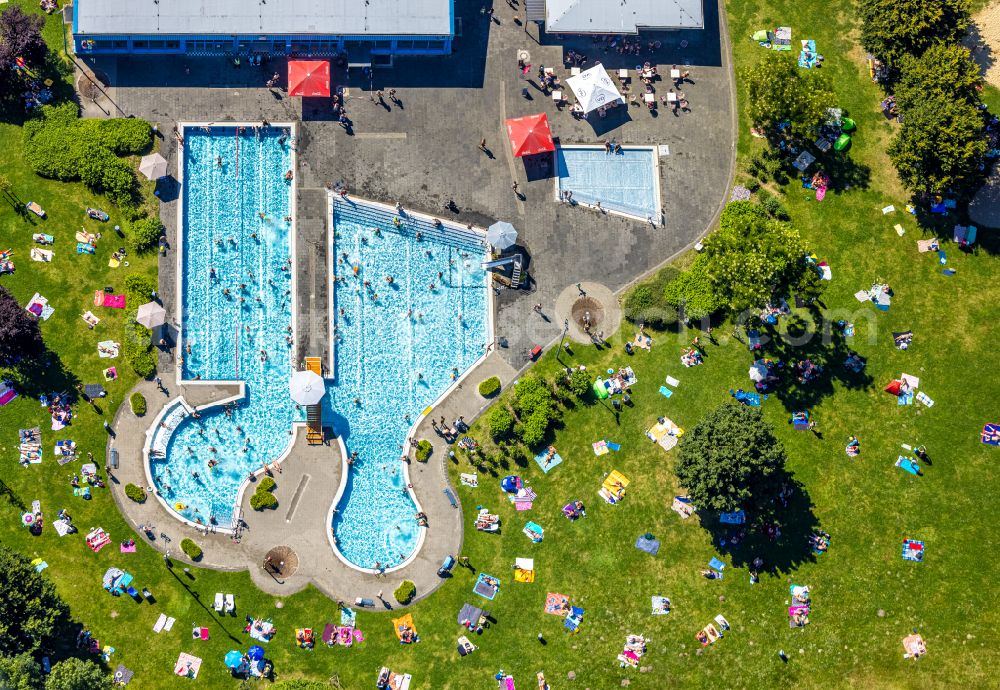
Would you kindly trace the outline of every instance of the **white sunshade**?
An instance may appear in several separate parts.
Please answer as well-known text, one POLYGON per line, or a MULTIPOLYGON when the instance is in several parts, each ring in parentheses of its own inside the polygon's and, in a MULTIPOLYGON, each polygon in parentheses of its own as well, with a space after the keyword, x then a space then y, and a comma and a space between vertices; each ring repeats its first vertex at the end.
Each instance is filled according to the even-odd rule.
POLYGON ((136 318, 137 322, 146 327, 151 329, 164 323, 166 319, 166 310, 159 304, 155 302, 150 302, 141 306, 138 310, 136 318))
POLYGON ((150 180, 155 180, 166 176, 168 165, 167 161, 158 153, 154 153, 143 157, 140 162, 139 171, 150 180))
POLYGON ((313 405, 318 403, 323 397, 325 393, 325 383, 322 377, 314 372, 307 370, 294 372, 291 378, 290 385, 290 391, 292 399, 297 403, 303 405, 313 405))
POLYGON ((497 249, 504 250, 515 244, 517 237, 517 232, 513 225, 505 221, 500 221, 490 226, 487 231, 486 239, 487 243, 497 249))
POLYGON ((764 380, 768 373, 766 365, 762 362, 757 362, 751 366, 748 373, 751 380, 755 382, 760 382, 764 380))
POLYGON ((623 100, 617 88, 605 69, 600 63, 576 76, 569 77, 566 82, 576 97, 585 114, 601 106, 609 106, 623 100))

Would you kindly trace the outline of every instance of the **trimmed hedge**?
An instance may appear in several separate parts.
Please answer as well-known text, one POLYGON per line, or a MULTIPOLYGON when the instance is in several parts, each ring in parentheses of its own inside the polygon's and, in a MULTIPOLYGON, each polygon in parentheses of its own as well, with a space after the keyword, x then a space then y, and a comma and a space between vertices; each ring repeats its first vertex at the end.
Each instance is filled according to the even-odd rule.
POLYGON ((159 239, 163 232, 163 226, 158 218, 146 217, 142 217, 131 223, 130 229, 128 235, 128 242, 133 251, 140 253, 151 251, 157 248, 159 239))
POLYGON ((269 491, 273 491, 277 485, 275 481, 272 477, 264 476, 259 483, 256 489, 256 493, 259 493, 269 491))
POLYGON ((268 491, 259 491, 254 493, 250 500, 250 505, 252 509, 259 511, 266 509, 273 509, 277 507, 278 502, 274 495, 268 491))
POLYGON ((184 538, 181 542, 180 547, 183 552, 193 561, 197 561, 201 559, 203 552, 200 546, 192 540, 188 538, 184 538))
POLYGON ((591 377, 586 370, 575 369, 567 378, 568 387, 575 397, 582 399, 588 396, 592 388, 591 377))
POLYGON ((148 378, 155 373, 157 363, 151 342, 152 331, 134 321, 139 306, 150 301, 152 294, 157 288, 156 283, 145 275, 131 274, 124 279, 123 286, 128 313, 123 323, 120 341, 122 345, 122 356, 140 378, 148 378))
POLYGON ((138 503, 142 503, 146 501, 147 495, 144 489, 132 483, 128 483, 125 487, 125 495, 130 499, 138 503))
POLYGON ((35 117, 24 124, 23 135, 27 160, 34 172, 40 176, 66 181, 82 180, 92 191, 105 193, 113 203, 122 208, 134 207, 138 192, 138 182, 131 162, 117 157, 121 155, 136 155, 146 152, 152 146, 152 131, 148 123, 139 119, 80 120, 78 105, 69 102, 54 106, 42 106, 35 117))
POLYGON ((412 581, 404 580, 394 592, 395 599, 401 604, 408 604, 414 597, 416 593, 415 585, 412 581))
POLYGON ((130 406, 133 413, 137 416, 142 416, 146 414, 147 408, 146 400, 142 394, 138 392, 134 392, 130 397, 130 406))
POLYGON ((496 394, 501 389, 501 383, 499 378, 495 376, 483 380, 479 385, 478 390, 480 395, 486 398, 488 398, 496 394))
POLYGON ((415 456, 418 462, 426 462, 429 458, 432 452, 433 448, 432 444, 426 439, 419 440, 416 450, 415 456))

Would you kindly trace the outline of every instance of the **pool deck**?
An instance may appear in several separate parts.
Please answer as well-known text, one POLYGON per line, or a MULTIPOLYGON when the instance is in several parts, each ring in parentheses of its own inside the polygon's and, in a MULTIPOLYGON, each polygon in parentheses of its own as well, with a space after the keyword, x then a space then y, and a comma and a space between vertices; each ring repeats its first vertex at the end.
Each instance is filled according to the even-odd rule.
MULTIPOLYGON (((126 483, 147 486, 141 450, 146 428, 164 406, 176 397, 179 391, 158 392, 153 382, 143 381, 135 388, 147 398, 147 414, 138 419, 127 405, 121 405, 113 425, 116 434, 108 443, 119 451, 119 467, 110 486, 116 503, 136 531, 141 524, 154 525, 155 540, 137 537, 180 563, 188 560, 179 549, 180 540, 189 536, 202 546, 205 555, 198 565, 224 570, 249 570, 254 583, 262 590, 277 596, 291 594, 313 584, 334 600, 351 602, 359 596, 377 601, 380 590, 387 596, 406 578, 416 583, 419 601, 443 582, 435 573, 446 555, 460 555, 463 537, 463 511, 452 507, 443 492, 449 484, 447 468, 448 454, 446 443, 431 430, 429 417, 419 425, 416 436, 430 440, 435 448, 428 463, 410 462, 410 480, 429 521, 428 536, 413 562, 380 578, 352 569, 336 558, 328 543, 328 511, 341 481, 342 461, 335 441, 316 447, 306 444, 304 430, 299 429, 292 451, 281 464, 282 472, 275 475, 278 508, 258 513, 249 507, 250 492, 245 493, 241 508, 246 525, 237 543, 228 535, 203 531, 184 525, 151 499, 139 505, 123 495, 126 483), (266 551, 280 545, 291 547, 299 556, 299 570, 287 579, 273 577, 261 567, 266 551), (159 538, 163 532, 170 541, 159 538)), ((478 395, 478 382, 495 375, 507 386, 516 376, 516 371, 494 352, 434 410, 452 420, 460 414, 471 420, 488 403, 478 395)), ((210 401, 232 395, 228 386, 180 386, 186 400, 210 401)))
MULTIPOLYGON (((298 121, 296 185, 296 358, 328 356, 328 270, 325 243, 327 210, 325 186, 343 178, 351 194, 484 227, 499 219, 513 222, 530 257, 525 289, 503 290, 497 298, 496 333, 501 344, 433 413, 451 419, 462 413, 469 421, 487 404, 475 391, 479 381, 496 374, 506 386, 529 361, 531 347, 558 344, 570 286, 600 282, 611 296, 697 242, 713 227, 732 183, 736 139, 735 96, 724 12, 712 2, 705 4, 706 30, 659 33, 663 46, 655 55, 623 56, 604 51, 587 36, 537 39, 512 21, 515 10, 501 3, 495 7, 499 25, 490 24, 471 2, 455 6, 461 29, 452 57, 397 59, 394 68, 375 68, 375 88, 396 88, 402 104, 379 105, 370 99, 358 75, 334 68, 333 83, 350 87, 347 105, 354 129, 347 133, 324 106, 263 88, 271 72, 285 73, 285 60, 276 58, 264 69, 233 69, 228 58, 136 56, 79 58, 107 76, 109 84, 99 108, 85 107, 85 116, 135 115, 159 124, 160 151, 175 169, 179 154, 169 130, 181 121, 298 121), (659 167, 665 222, 661 227, 552 200, 552 176, 511 155, 503 119, 546 111, 554 134, 567 144, 596 144, 612 139, 624 145, 669 145, 659 167), (625 122, 619 112, 603 120, 575 120, 538 89, 534 81, 520 79, 515 60, 520 49, 529 50, 532 64, 554 66, 562 81, 570 75, 560 58, 570 48, 603 62, 611 73, 649 59, 665 71, 672 63, 689 65, 696 83, 685 86, 694 113, 677 116, 663 109, 655 118, 644 108, 630 108, 625 122), (484 136, 492 157, 477 149, 484 136), (458 212, 444 210, 450 198, 457 204, 458 212), (543 317, 532 310, 541 302, 543 317), (516 180, 520 196, 510 189, 516 180)), ((190 535, 205 547, 204 565, 227 569, 249 569, 263 590, 279 594, 295 591, 311 581, 331 596, 345 601, 391 591, 402 578, 414 580, 420 598, 440 583, 434 572, 445 554, 458 554, 462 541, 461 514, 445 500, 447 450, 433 431, 420 426, 416 434, 435 443, 431 462, 411 465, 411 480, 432 527, 415 562, 383 579, 355 571, 338 562, 322 533, 327 521, 312 511, 327 511, 339 482, 339 459, 334 446, 310 447, 297 443, 278 478, 278 510, 245 518, 250 524, 239 544, 221 535, 200 536, 150 501, 140 506, 122 496, 126 481, 144 485, 141 451, 147 425, 168 399, 147 381, 138 386, 150 402, 146 419, 139 420, 123 405, 115 421, 120 463, 113 495, 132 524, 151 523, 173 540, 153 544, 178 556, 180 538, 190 535), (283 585, 261 571, 260 555, 283 542, 298 552, 301 570, 283 585), (291 517, 287 506, 306 473, 310 475, 291 517)), ((178 184, 169 176, 158 183, 162 216, 171 246, 176 246, 178 184)), ((170 253, 160 260, 160 295, 170 314, 176 305, 176 260, 170 253)), ((194 404, 209 402, 194 396, 232 395, 213 386, 184 386, 183 395, 194 404)), ((161 352, 159 375, 166 381, 174 380, 174 353, 161 352)))

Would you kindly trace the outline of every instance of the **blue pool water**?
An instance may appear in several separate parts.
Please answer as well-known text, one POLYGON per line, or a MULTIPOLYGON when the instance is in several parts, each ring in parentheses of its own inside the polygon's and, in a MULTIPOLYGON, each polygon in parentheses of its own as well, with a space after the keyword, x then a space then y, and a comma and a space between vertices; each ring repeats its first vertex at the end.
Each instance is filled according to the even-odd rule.
POLYGON ((413 502, 406 490, 400 460, 408 431, 421 412, 482 356, 489 337, 487 273, 480 268, 486 248, 477 237, 458 228, 435 229, 428 223, 406 218, 401 228, 394 228, 392 212, 356 202, 338 199, 333 207, 336 350, 335 381, 328 394, 336 432, 342 436, 349 453, 358 452, 332 524, 339 551, 349 561, 364 568, 397 566, 413 552, 419 535, 413 502))
POLYGON ((656 166, 656 153, 654 149, 624 147, 621 154, 608 154, 604 148, 566 147, 556 147, 559 192, 571 191, 576 202, 592 205, 599 201, 604 209, 617 211, 644 219, 651 217, 658 220, 660 214, 658 189, 659 178, 656 166))
POLYGON ((213 127, 210 132, 189 128, 185 131, 182 293, 182 375, 185 380, 243 380, 247 397, 236 404, 229 417, 220 406, 203 411, 200 420, 183 414, 183 408, 167 415, 153 439, 166 434, 170 439, 158 443, 166 455, 151 458, 150 465, 155 484, 168 504, 186 519, 228 527, 233 524, 238 488, 251 472, 281 456, 290 441, 291 422, 304 417, 288 396, 292 347, 286 340, 291 322, 291 272, 285 269, 290 250, 290 203, 292 188, 282 177, 291 166, 291 154, 278 129, 264 128, 258 137, 251 129, 238 137, 235 127, 213 127))

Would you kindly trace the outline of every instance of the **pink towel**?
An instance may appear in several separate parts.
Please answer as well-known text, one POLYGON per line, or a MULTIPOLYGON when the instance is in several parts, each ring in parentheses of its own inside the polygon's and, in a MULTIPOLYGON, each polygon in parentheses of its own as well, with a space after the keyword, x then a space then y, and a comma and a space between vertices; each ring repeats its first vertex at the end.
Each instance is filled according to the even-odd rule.
POLYGON ((135 544, 128 545, 122 544, 120 546, 120 553, 136 553, 136 548, 135 544))
POLYGON ((521 501, 514 504, 517 511, 525 511, 530 510, 533 506, 533 502, 525 502, 521 501))
POLYGON ((103 306, 107 307, 123 309, 126 305, 126 299, 125 295, 105 295, 103 306))
POLYGON ((359 642, 363 642, 364 641, 364 637, 361 631, 357 629, 354 629, 353 633, 355 640, 359 642))

